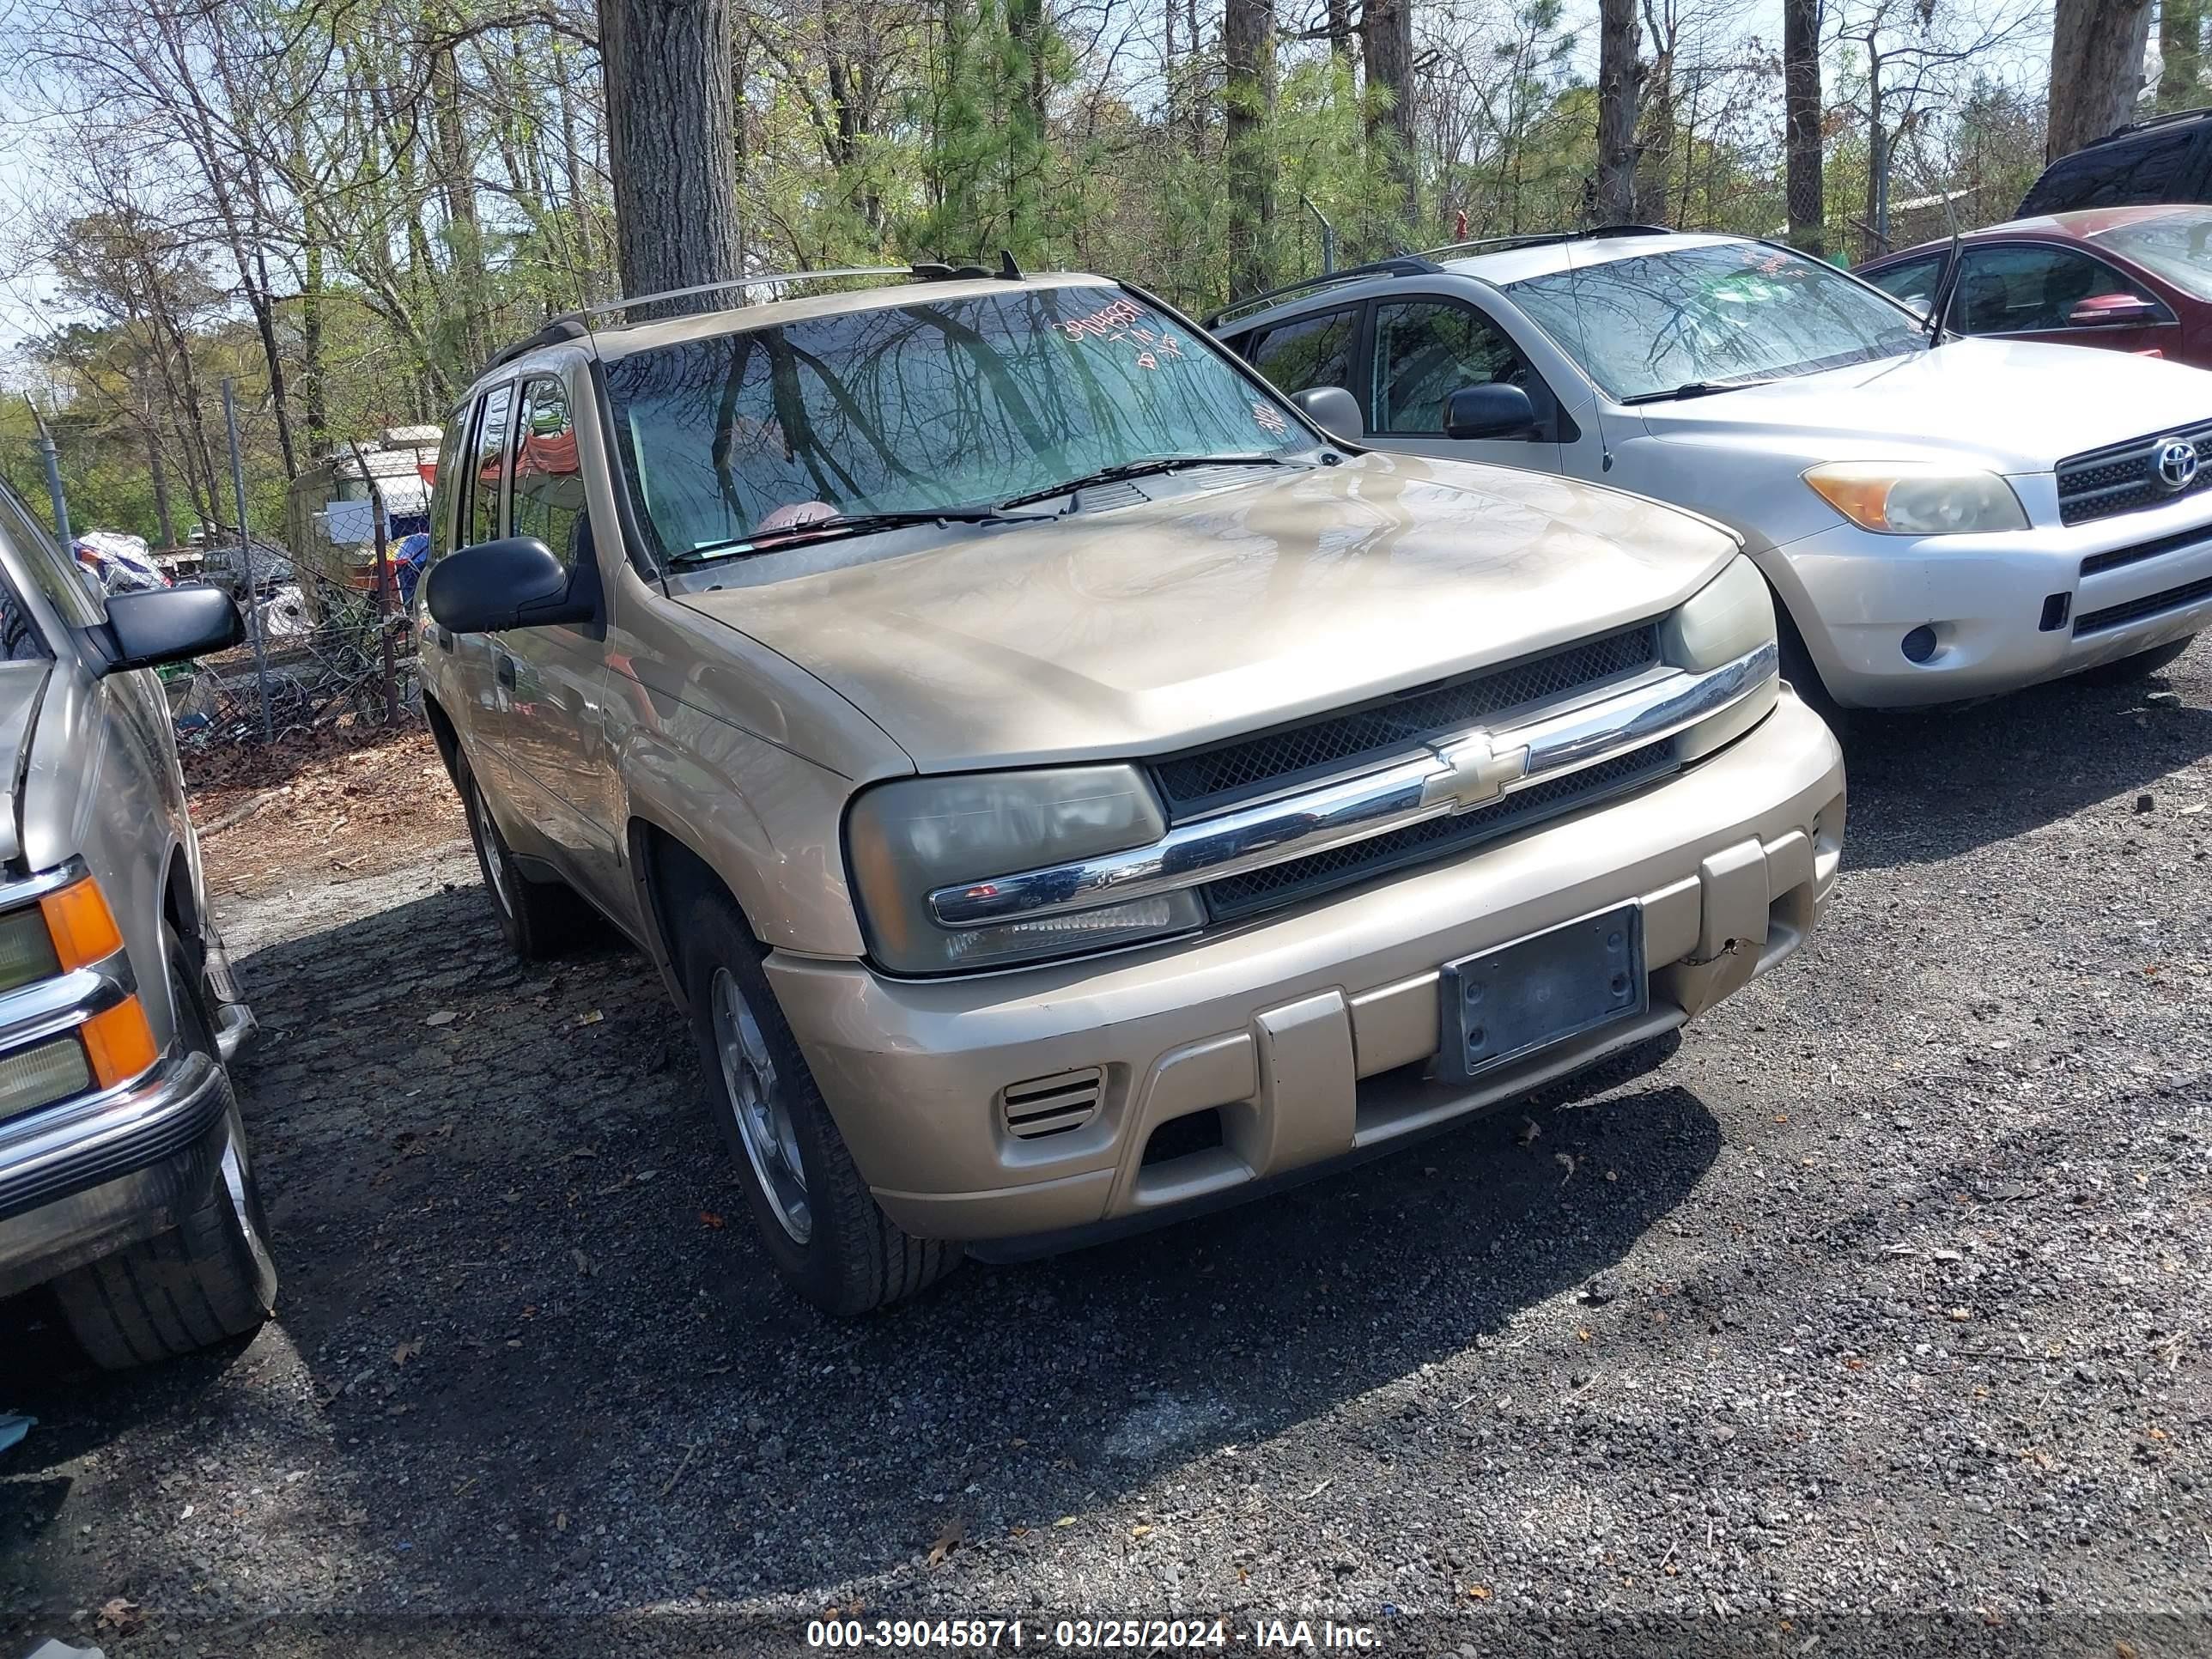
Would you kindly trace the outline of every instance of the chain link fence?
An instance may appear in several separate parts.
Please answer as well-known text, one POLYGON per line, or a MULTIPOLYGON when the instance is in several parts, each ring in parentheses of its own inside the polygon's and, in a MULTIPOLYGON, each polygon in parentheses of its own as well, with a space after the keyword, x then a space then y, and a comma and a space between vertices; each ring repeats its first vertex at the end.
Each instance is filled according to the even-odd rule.
POLYGON ((258 661, 251 641, 254 613, 247 612, 243 579, 230 580, 240 556, 234 544, 221 562, 211 553, 201 574, 229 588, 246 623, 246 641, 227 651, 165 672, 163 678, 179 743, 186 747, 260 743, 264 738, 263 704, 266 696, 269 739, 280 743, 322 730, 384 725, 395 709, 402 720, 419 718, 421 706, 411 622, 393 595, 393 613, 383 617, 376 596, 325 580, 257 543, 253 560, 258 591, 252 602, 262 629, 263 652, 258 661), (392 645, 389 678, 383 646, 387 634, 392 645))

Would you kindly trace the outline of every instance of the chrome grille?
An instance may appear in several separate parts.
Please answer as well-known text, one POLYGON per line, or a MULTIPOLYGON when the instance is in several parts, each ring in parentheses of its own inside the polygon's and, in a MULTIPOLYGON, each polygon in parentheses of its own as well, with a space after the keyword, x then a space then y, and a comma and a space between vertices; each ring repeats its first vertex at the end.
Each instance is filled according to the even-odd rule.
POLYGON ((2195 444, 2208 463, 2212 463, 2212 422, 2164 431, 2063 459, 2056 467, 2061 522, 2070 526, 2160 505, 2212 489, 2212 464, 2201 468, 2191 483, 2179 491, 2166 488, 2156 474, 2156 454, 2160 445, 2176 437, 2195 444))
POLYGON ((1429 739, 1465 730, 1506 711, 1589 690, 1652 667, 1657 660, 1657 624, 1647 623, 1510 665, 1418 688, 1324 719, 1178 756, 1157 763, 1154 769, 1171 817, 1180 822, 1323 775, 1349 770, 1357 763, 1404 752, 1429 739))
POLYGON ((1669 738, 1507 796, 1494 805, 1436 818, 1317 854, 1209 884, 1200 890, 1215 920, 1226 920, 1305 900, 1320 893, 1417 862, 1467 848, 1624 793, 1672 773, 1677 769, 1675 740, 1669 738))

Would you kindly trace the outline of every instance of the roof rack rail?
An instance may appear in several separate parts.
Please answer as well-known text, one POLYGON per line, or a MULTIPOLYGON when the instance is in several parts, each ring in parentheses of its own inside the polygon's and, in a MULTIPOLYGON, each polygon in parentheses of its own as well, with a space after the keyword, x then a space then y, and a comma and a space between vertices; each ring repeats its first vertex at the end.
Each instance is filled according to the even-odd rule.
POLYGON ((1210 331, 1229 318, 1254 313, 1291 295, 1375 276, 1437 273, 1442 269, 1431 259, 1420 255, 1403 255, 1374 261, 1304 279, 1236 301, 1200 319, 1202 326, 1210 331))
POLYGON ((1626 222, 1601 225, 1583 229, 1528 233, 1456 242, 1425 251, 1430 258, 1533 246, 1552 246, 1572 240, 1649 234, 1672 234, 1671 228, 1649 224, 1626 222))
POLYGON ((2130 134, 2160 127, 2181 121, 2212 115, 2212 106, 2198 106, 2158 114, 2136 121, 2124 124, 2091 141, 2092 145, 2130 134))
POLYGON ((994 271, 978 264, 956 265, 942 262, 918 262, 909 266, 856 267, 754 275, 634 296, 623 296, 554 316, 529 337, 501 349, 493 356, 486 368, 496 368, 531 350, 582 337, 589 331, 592 319, 643 305, 758 287, 776 287, 823 280, 894 277, 919 282, 992 278, 1019 282, 1024 276, 1009 253, 1001 252, 1000 270, 994 271))

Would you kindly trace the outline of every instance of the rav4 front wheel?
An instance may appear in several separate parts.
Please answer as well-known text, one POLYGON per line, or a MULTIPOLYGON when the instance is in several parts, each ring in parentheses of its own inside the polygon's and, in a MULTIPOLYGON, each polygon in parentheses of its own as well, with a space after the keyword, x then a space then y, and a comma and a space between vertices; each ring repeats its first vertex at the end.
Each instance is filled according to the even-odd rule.
POLYGON ((762 964, 765 952, 729 901, 711 892, 696 898, 685 914, 678 949, 710 1112, 738 1170, 761 1242, 781 1273, 805 1297, 830 1314, 853 1315, 882 1308, 918 1292, 951 1271, 962 1259, 959 1243, 908 1237, 878 1207, 848 1152, 774 995, 762 964))

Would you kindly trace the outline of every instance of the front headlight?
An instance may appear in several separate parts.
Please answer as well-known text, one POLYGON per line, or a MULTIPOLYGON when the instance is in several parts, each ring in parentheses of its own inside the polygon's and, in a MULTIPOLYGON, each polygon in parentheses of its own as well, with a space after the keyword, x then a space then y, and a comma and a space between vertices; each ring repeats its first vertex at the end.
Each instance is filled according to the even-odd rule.
POLYGON ((1878 533, 1915 536, 2019 531, 2029 528, 2029 520, 2014 489, 2003 477, 1992 472, 1951 471, 1931 464, 1905 462, 1848 462, 1816 466, 1802 475, 1806 483, 1854 525, 1878 533))
MULTIPOLYGON (((1740 554, 1717 576, 1668 617, 1661 628, 1660 645, 1663 660, 1694 673, 1709 673, 1776 641, 1776 622, 1771 591, 1751 558, 1740 554)), ((1771 672, 1739 701, 1683 732, 1676 740, 1678 758, 1685 763, 1714 751, 1757 725, 1774 707, 1778 696, 1778 676, 1771 672)))
POLYGON ((1195 895, 1182 891, 1044 918, 963 930, 941 927, 927 910, 930 891, 1149 844, 1165 833, 1165 818, 1152 791, 1134 767, 1107 765, 942 778, 908 778, 877 786, 857 798, 847 817, 848 852, 862 922, 872 956, 884 969, 906 973, 964 971, 1090 951, 1196 928, 1203 919, 1195 895))

